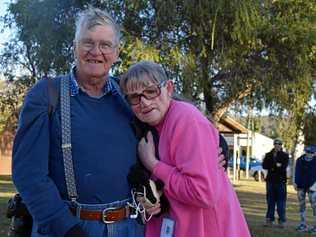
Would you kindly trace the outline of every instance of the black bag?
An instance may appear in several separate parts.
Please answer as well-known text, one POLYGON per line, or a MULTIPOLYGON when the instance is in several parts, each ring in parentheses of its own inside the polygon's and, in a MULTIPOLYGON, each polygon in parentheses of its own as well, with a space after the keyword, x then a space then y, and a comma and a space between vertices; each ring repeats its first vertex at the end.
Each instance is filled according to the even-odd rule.
POLYGON ((10 237, 31 237, 33 219, 32 218, 25 205, 22 201, 22 199, 20 195, 19 194, 15 194, 12 198, 9 199, 6 214, 7 218, 11 218, 11 221, 7 236, 10 237))

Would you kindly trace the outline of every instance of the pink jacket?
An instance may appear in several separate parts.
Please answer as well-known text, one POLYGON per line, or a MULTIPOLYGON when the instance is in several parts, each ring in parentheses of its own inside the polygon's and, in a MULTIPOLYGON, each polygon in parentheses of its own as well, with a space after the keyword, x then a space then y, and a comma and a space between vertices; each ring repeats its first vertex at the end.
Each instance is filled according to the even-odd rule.
MULTIPOLYGON (((157 127, 160 136, 159 143, 159 148, 160 160, 153 170, 153 174, 164 182, 164 192, 170 203, 170 210, 169 217, 175 221, 175 228, 174 237, 246 237, 250 236, 246 222, 237 197, 229 180, 223 169, 218 167, 218 155, 219 135, 217 130, 213 126, 202 114, 198 109, 188 103, 176 101, 172 101, 164 120, 157 127)), ((159 237, 162 219, 154 217, 146 224, 146 237, 159 237)))

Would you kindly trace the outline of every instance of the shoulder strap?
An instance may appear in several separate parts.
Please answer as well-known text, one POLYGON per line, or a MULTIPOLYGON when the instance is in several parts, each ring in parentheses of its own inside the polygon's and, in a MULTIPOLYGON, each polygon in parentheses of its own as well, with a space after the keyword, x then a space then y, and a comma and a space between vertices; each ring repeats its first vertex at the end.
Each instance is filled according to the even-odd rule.
POLYGON ((48 100, 48 116, 50 119, 52 115, 56 108, 59 98, 59 93, 58 89, 53 80, 55 79, 49 77, 45 77, 45 78, 47 81, 48 100))
POLYGON ((61 77, 60 88, 61 117, 62 143, 62 152, 63 156, 64 168, 66 184, 68 195, 71 201, 76 201, 78 196, 76 187, 74 171, 72 155, 71 131, 71 127, 70 94, 70 81, 69 77, 61 77))
POLYGON ((60 98, 61 110, 61 119, 62 141, 62 152, 63 156, 64 168, 68 197, 73 201, 77 199, 77 192, 74 173, 72 156, 71 135, 71 129, 70 106, 70 95, 69 84, 70 82, 69 77, 61 77, 53 79, 54 78, 44 77, 47 81, 48 103, 48 115, 50 119, 55 110, 60 98), (57 80, 57 82, 53 80, 57 80))

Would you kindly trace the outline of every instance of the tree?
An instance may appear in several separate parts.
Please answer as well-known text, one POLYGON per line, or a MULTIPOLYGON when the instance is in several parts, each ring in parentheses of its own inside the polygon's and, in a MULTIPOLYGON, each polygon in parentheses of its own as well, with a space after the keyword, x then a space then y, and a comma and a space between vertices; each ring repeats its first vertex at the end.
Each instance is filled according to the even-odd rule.
POLYGON ((300 122, 306 105, 312 92, 311 85, 315 70, 315 26, 312 20, 315 16, 316 8, 312 0, 294 0, 266 1, 246 0, 242 1, 220 0, 211 1, 207 0, 192 1, 186 0, 142 0, 76 1, 44 0, 40 1, 20 0, 10 4, 9 13, 4 20, 7 26, 16 25, 17 31, 16 37, 7 45, 0 62, 8 80, 20 84, 20 77, 14 74, 13 65, 20 65, 23 75, 29 78, 23 82, 26 89, 43 75, 52 75, 67 71, 72 61, 72 45, 75 14, 89 3, 98 7, 107 8, 123 27, 123 45, 120 56, 121 60, 112 70, 117 74, 124 72, 130 64, 141 59, 151 59, 162 64, 170 77, 175 81, 177 91, 191 99, 205 104, 207 114, 211 112, 216 120, 236 101, 259 109, 265 106, 278 113, 285 113, 291 115, 296 127, 300 127, 300 122), (289 91, 292 95, 288 96, 289 91))
POLYGON ((315 107, 314 109, 309 111, 304 118, 304 128, 305 144, 310 145, 316 145, 316 125, 315 127, 316 121, 316 114, 315 107))

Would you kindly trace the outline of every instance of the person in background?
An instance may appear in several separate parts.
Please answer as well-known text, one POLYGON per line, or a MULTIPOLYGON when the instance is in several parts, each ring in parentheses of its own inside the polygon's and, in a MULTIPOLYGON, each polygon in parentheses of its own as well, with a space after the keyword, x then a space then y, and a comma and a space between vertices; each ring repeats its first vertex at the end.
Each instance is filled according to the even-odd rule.
POLYGON ((188 103, 172 99, 173 89, 173 82, 167 78, 161 66, 153 62, 147 61, 142 61, 130 67, 125 75, 121 78, 120 85, 133 111, 138 119, 156 128, 159 135, 159 144, 158 148, 160 160, 155 156, 155 147, 151 132, 147 134, 146 138, 142 138, 138 146, 138 150, 141 161, 154 177, 160 179, 164 184, 164 192, 170 204, 169 212, 158 217, 152 217, 145 227, 146 231, 146 236, 151 237, 165 236, 184 237, 248 237, 250 234, 237 197, 223 168, 218 170, 217 158, 219 143, 219 133, 205 116, 194 106, 188 103))
POLYGON ((294 187, 297 192, 297 196, 299 204, 300 223, 296 229, 297 231, 301 232, 308 231, 308 227, 306 221, 305 210, 306 212, 306 206, 305 199, 307 193, 313 212, 313 226, 309 230, 311 233, 316 234, 316 146, 305 146, 305 154, 298 158, 296 162, 295 171, 295 178, 294 187))
POLYGON ((265 156, 263 160, 262 167, 267 170, 266 185, 266 198, 267 204, 266 221, 265 226, 273 226, 275 218, 275 206, 277 206, 278 220, 278 227, 284 228, 286 220, 286 207, 287 187, 286 189, 287 177, 286 170, 288 165, 289 159, 289 155, 282 150, 282 139, 274 139, 274 148, 269 152, 265 156))

